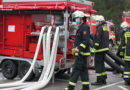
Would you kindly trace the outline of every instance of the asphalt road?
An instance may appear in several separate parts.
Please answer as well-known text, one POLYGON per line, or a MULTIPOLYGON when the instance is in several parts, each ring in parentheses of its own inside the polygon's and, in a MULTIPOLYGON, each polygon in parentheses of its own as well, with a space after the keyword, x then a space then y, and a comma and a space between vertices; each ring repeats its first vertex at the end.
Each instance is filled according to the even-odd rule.
MULTIPOLYGON (((122 75, 120 74, 115 74, 115 75, 111 72, 107 72, 108 79, 107 80, 107 84, 102 86, 91 86, 90 84, 90 90, 130 90, 130 86, 126 86, 125 87, 124 82, 122 78, 122 75)), ((65 75, 59 75, 56 79, 55 77, 55 82, 53 83, 51 82, 43 89, 40 90, 62 90, 67 86, 69 79, 69 75, 67 74, 63 74, 65 75)), ((96 78, 95 73, 95 71, 91 70, 89 70, 89 74, 90 82, 95 82, 96 78)), ((17 78, 14 80, 7 80, 3 77, 1 73, 0 74, 0 83, 4 83, 9 82, 16 81, 19 79, 17 78)), ((75 89, 76 90, 80 90, 82 87, 80 79, 79 80, 75 89)), ((1 88, 0 90, 2 90, 1 88)))

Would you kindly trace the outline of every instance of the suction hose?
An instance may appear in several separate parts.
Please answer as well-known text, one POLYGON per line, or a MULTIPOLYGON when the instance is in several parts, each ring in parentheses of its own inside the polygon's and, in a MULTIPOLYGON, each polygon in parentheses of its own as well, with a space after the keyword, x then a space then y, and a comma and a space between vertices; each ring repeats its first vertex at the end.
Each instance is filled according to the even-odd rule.
POLYGON ((114 53, 113 52, 109 50, 107 53, 109 56, 121 65, 125 66, 125 64, 124 60, 123 60, 114 53))
POLYGON ((113 62, 113 60, 110 56, 106 55, 105 62, 113 68, 117 70, 118 72, 123 73, 124 70, 118 65, 117 64, 113 62))
MULTIPOLYGON (((125 65, 124 61, 117 56, 113 53, 110 51, 109 50, 105 58, 105 62, 109 65, 114 69, 115 69, 121 73, 123 73, 123 68, 122 68, 114 62, 113 63, 114 60, 118 62, 122 65, 124 66, 125 65)), ((93 42, 94 41, 90 40, 90 46, 93 47, 93 42)))

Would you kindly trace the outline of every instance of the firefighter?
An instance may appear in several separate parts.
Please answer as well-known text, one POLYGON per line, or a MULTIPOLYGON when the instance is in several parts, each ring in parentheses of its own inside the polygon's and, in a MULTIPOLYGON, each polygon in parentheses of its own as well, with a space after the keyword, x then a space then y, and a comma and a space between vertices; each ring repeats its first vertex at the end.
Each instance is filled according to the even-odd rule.
POLYGON ((67 88, 64 89, 67 90, 74 90, 75 87, 78 79, 80 77, 82 81, 82 90, 89 90, 89 79, 88 75, 87 62, 87 58, 90 54, 90 48, 89 44, 90 38, 90 29, 88 25, 86 23, 86 19, 85 14, 81 11, 76 11, 71 15, 75 18, 76 24, 80 24, 78 31, 77 29, 76 38, 74 44, 74 49, 73 47, 72 51, 75 57, 75 63, 74 63, 72 72, 69 83, 67 88))
MULTIPOLYGON (((123 53, 124 53, 125 67, 124 74, 123 79, 124 77, 125 83, 126 85, 130 85, 130 29, 128 29, 128 25, 129 26, 127 22, 124 22, 120 25, 125 29, 127 29, 123 36, 123 38, 121 42, 121 47, 126 47, 125 48, 125 49, 123 53)), ((123 49, 124 48, 122 48, 122 49, 123 49)))
MULTIPOLYGON (((127 30, 127 28, 124 24, 128 23, 126 22, 122 22, 121 25, 122 30, 123 29, 120 34, 120 38, 119 36, 120 40, 118 41, 119 47, 118 46, 117 56, 121 57, 119 58, 124 58, 124 53, 125 47, 123 46, 121 46, 121 41, 124 41, 122 40, 124 35, 124 34, 127 30)), ((119 73, 119 72, 115 70, 114 72, 115 74, 118 73, 119 73)), ((114 62, 119 65, 121 65, 117 62, 114 62)))
POLYGON ((106 84, 107 75, 106 75, 104 62, 105 60, 105 55, 106 53, 109 49, 109 33, 104 17, 102 15, 98 15, 95 17, 96 23, 97 28, 96 33, 93 40, 94 42, 94 47, 93 49, 95 53, 95 61, 94 59, 95 63, 95 68, 96 72, 97 80, 96 82, 92 83, 92 85, 101 85, 106 84))

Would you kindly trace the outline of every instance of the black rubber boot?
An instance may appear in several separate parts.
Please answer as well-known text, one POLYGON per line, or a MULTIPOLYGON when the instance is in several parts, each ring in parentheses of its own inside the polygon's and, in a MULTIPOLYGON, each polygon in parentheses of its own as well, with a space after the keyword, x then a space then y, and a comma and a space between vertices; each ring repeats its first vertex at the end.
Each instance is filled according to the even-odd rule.
POLYGON ((68 86, 68 90, 74 90, 75 87, 70 85, 68 86))
POLYGON ((130 86, 130 83, 126 81, 125 80, 125 84, 126 86, 130 86))
MULTIPOLYGON (((97 79, 97 81, 93 83, 90 84, 92 85, 103 85, 103 83, 104 77, 100 76, 98 76, 97 79)), ((105 84, 105 81, 104 82, 105 84)))
POLYGON ((107 83, 105 78, 102 82, 104 84, 106 84, 107 83))
POLYGON ((107 76, 108 75, 104 75, 102 79, 102 83, 104 84, 108 83, 106 82, 107 76))
POLYGON ((95 83, 91 83, 91 85, 103 85, 103 82, 93 82, 95 83))
POLYGON ((83 85, 83 86, 82 90, 89 90, 89 85, 83 85))

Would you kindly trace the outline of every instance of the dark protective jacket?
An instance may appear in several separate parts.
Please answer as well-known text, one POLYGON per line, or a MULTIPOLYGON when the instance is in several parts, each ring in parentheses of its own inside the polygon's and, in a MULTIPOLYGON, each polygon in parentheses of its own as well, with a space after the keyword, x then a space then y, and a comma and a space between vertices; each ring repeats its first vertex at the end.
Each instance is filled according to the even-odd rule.
POLYGON ((107 51, 109 50, 109 31, 107 27, 106 22, 102 22, 102 24, 97 27, 96 33, 93 40, 94 40, 94 48, 96 49, 95 53, 107 51))
POLYGON ((123 38, 121 42, 121 47, 125 47, 124 56, 124 60, 129 61, 130 61, 130 30, 129 30, 125 32, 123 38))
POLYGON ((90 48, 89 44, 90 38, 90 30, 89 26, 85 23, 81 24, 83 25, 80 25, 78 30, 76 34, 76 38, 74 44, 74 48, 78 48, 79 49, 79 53, 75 53, 75 56, 79 56, 77 55, 80 54, 83 56, 87 56, 90 55, 90 48))
POLYGON ((119 55, 121 56, 125 56, 124 55, 125 46, 121 46, 121 42, 123 41, 124 34, 127 30, 126 31, 122 30, 120 33, 120 38, 118 52, 119 50, 119 55))

